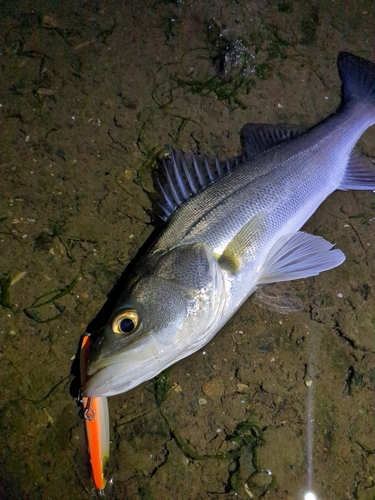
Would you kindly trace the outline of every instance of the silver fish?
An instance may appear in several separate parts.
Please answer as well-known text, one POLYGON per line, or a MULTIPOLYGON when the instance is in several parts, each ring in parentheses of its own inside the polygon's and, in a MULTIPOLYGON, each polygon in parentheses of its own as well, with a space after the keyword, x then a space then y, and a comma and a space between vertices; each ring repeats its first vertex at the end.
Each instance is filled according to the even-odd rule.
POLYGON ((343 51, 338 57, 338 67, 342 83, 342 104, 337 112, 305 133, 301 133, 296 127, 246 124, 241 131, 244 155, 224 161, 199 155, 171 151, 170 159, 165 162, 166 183, 160 186, 164 198, 163 209, 167 223, 163 232, 132 272, 108 322, 99 332, 89 360, 88 371, 89 379, 84 387, 84 396, 109 396, 124 392, 152 378, 169 366, 203 347, 225 324, 251 294, 265 284, 309 277, 340 265, 345 259, 344 254, 323 238, 298 231, 332 191, 354 189, 375 190, 375 169, 371 161, 356 154, 352 149, 366 129, 375 123, 375 64, 343 51))

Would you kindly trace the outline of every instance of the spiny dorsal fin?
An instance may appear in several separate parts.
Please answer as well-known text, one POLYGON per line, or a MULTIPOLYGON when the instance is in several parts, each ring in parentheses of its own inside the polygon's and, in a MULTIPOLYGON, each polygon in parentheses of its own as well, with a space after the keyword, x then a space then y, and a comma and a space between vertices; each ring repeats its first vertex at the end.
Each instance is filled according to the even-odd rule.
POLYGON ((203 190, 234 169, 243 161, 243 157, 235 157, 224 160, 220 160, 215 156, 211 156, 199 155, 191 151, 188 153, 170 148, 169 157, 161 159, 165 178, 164 184, 158 179, 159 190, 162 196, 162 202, 159 204, 163 213, 161 217, 164 221, 168 220, 177 207, 192 196, 203 190))
POLYGON ((241 143, 247 162, 257 156, 287 140, 293 139, 297 136, 302 134, 307 129, 296 125, 282 124, 276 125, 247 123, 242 128, 240 132, 241 143))

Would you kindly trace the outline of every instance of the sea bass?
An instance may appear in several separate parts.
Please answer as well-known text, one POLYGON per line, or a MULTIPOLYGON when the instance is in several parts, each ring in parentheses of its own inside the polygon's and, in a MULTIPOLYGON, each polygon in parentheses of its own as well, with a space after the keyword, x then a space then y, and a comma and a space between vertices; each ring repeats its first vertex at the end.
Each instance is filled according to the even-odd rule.
POLYGON ((301 232, 301 227, 333 191, 350 189, 375 190, 375 167, 369 159, 360 157, 353 149, 363 132, 375 122, 375 64, 343 51, 338 57, 338 68, 342 83, 342 104, 337 112, 303 134, 295 126, 246 124, 241 131, 243 155, 224 161, 199 155, 171 151, 170 159, 165 162, 165 183, 160 186, 164 199, 163 208, 166 226, 154 244, 134 268, 107 324, 98 332, 88 363, 88 379, 83 390, 86 397, 109 396, 127 391, 155 376, 167 367, 198 350, 210 341, 252 293, 265 284, 309 277, 339 265, 346 259, 343 253, 321 237, 301 232))

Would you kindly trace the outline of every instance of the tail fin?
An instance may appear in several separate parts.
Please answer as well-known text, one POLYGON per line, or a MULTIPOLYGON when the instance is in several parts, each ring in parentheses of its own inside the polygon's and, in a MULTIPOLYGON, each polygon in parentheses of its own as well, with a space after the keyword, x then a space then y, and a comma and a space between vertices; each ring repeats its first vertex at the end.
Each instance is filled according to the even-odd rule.
POLYGON ((339 73, 342 83, 342 87, 343 103, 344 105, 354 100, 366 100, 375 106, 375 64, 367 60, 349 53, 347 52, 340 52, 337 61, 339 73))
MULTIPOLYGON (((375 107, 375 64, 367 60, 346 52, 340 52, 338 56, 338 68, 342 83, 343 106, 351 103, 364 101, 371 107, 375 107)), ((357 153, 352 152, 347 165, 345 174, 340 184, 339 189, 344 190, 350 189, 367 190, 375 191, 375 173, 374 164, 370 158, 360 157, 357 153)), ((375 122, 375 119, 371 123, 367 123, 367 127, 375 122)), ((373 115, 373 108, 371 112, 373 115)))

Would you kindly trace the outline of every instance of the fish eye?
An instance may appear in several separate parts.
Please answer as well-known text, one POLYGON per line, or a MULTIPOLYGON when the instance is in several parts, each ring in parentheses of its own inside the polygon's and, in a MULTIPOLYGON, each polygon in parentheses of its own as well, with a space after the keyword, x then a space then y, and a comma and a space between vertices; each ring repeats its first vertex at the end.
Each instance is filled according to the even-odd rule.
POLYGON ((128 334, 133 332, 137 328, 138 324, 138 313, 134 310, 127 310, 122 312, 115 317, 112 322, 112 328, 115 333, 120 334, 128 334))

